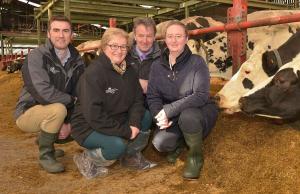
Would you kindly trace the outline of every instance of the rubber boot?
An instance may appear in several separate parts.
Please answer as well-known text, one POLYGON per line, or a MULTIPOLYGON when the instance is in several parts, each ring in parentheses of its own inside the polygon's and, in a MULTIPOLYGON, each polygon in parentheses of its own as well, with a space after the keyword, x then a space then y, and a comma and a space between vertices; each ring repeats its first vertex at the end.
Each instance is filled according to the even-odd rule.
POLYGON ((201 132, 195 133, 187 133, 183 132, 184 138, 186 143, 189 148, 189 149, 185 163, 185 167, 183 173, 183 177, 189 179, 196 179, 198 178, 204 162, 202 148, 202 141, 203 143, 202 136, 202 130, 201 132))
POLYGON ((155 167, 157 164, 148 160, 142 155, 141 151, 147 146, 150 135, 150 130, 146 132, 142 131, 141 130, 139 134, 138 135, 133 141, 129 142, 127 148, 126 152, 124 156, 120 158, 120 162, 121 166, 137 170, 143 170, 155 167))
POLYGON ((52 173, 57 173, 62 172, 65 170, 63 165, 57 161, 54 155, 55 151, 54 147, 54 143, 57 137, 57 132, 56 134, 48 133, 44 131, 42 131, 40 132, 39 143, 39 162, 40 164, 47 172, 52 173))
POLYGON ((185 147, 184 139, 182 138, 178 140, 177 146, 175 150, 171 152, 168 153, 166 158, 169 163, 171 163, 175 164, 177 159, 180 155, 184 149, 185 147))
MULTIPOLYGON (((61 149, 55 149, 54 154, 55 158, 62 157, 65 155, 64 151, 61 149)), ((39 134, 36 138, 35 143, 37 145, 39 145, 39 140, 40 132, 39 134)))
POLYGON ((107 166, 111 165, 114 161, 110 161, 106 160, 103 156, 100 147, 99 149, 91 150, 87 150, 83 151, 83 153, 75 155, 74 154, 73 160, 81 174, 88 179, 94 178, 98 176, 104 176, 108 174, 108 169, 104 167, 107 166), (97 159, 94 157, 98 157, 97 159))

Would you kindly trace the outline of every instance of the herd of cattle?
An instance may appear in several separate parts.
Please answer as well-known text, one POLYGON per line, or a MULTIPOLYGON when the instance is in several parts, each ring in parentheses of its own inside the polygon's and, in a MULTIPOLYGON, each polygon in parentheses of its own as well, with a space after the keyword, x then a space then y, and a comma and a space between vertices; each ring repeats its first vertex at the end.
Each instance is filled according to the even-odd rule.
MULTIPOLYGON (((266 115, 272 117, 288 120, 300 120, 300 105, 297 101, 300 97, 300 32, 296 31, 300 28, 300 21, 295 23, 283 24, 253 28, 247 29, 247 60, 241 66, 238 72, 232 76, 232 59, 227 53, 227 36, 226 32, 218 32, 190 37, 188 45, 194 54, 201 55, 206 61, 208 65, 211 77, 220 77, 229 80, 220 91, 216 94, 215 99, 220 108, 229 114, 236 112, 242 111, 252 115, 266 115)), ((182 20, 189 30, 214 26, 219 26, 225 24, 208 17, 194 16, 182 20)), ((93 47, 92 52, 88 51, 82 52, 84 60, 88 63, 100 52, 101 40, 88 41, 77 46, 78 51, 93 47)), ((299 13, 299 11, 283 10, 258 11, 248 14, 247 19, 250 21, 267 17, 272 17, 299 13)), ((163 37, 164 29, 168 22, 163 22, 157 25, 157 37, 163 37)), ((130 32, 130 43, 133 43, 133 34, 130 32)))

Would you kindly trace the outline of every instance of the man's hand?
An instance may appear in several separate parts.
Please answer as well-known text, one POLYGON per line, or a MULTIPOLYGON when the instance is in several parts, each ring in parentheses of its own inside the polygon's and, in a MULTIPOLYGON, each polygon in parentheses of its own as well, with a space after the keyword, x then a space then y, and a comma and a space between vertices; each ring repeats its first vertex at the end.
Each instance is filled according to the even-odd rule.
POLYGON ((129 139, 134 139, 138 134, 140 130, 136 127, 132 126, 130 126, 131 130, 131 138, 129 139))
POLYGON ((143 92, 145 95, 147 91, 148 81, 149 80, 139 79, 140 84, 143 90, 143 92))
POLYGON ((70 135, 71 131, 71 127, 70 123, 64 123, 61 127, 59 132, 58 139, 65 139, 70 135))

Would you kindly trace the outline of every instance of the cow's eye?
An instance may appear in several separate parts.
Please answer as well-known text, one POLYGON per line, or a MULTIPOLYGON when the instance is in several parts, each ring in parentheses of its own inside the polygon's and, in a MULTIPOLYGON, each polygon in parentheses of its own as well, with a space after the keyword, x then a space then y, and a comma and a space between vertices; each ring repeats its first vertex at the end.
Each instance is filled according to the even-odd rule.
POLYGON ((245 74, 250 74, 252 72, 248 70, 247 71, 246 69, 245 74))

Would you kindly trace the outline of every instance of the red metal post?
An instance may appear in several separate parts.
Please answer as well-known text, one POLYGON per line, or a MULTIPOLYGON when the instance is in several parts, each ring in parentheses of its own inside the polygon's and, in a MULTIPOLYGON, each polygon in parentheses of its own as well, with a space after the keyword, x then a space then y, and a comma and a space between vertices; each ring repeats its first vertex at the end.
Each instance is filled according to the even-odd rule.
POLYGON ((220 26, 215 26, 207 28, 192 30, 189 31, 189 35, 193 36, 194 35, 204 34, 206 33, 215 32, 230 31, 234 30, 245 29, 249 28, 256 27, 271 25, 275 25, 279 24, 296 22, 300 22, 300 13, 298 13, 296 14, 289 15, 274 17, 268 18, 252 21, 246 21, 238 23, 233 23, 227 24, 220 26))
MULTIPOLYGON (((247 30, 245 29, 237 29, 239 30, 231 31, 227 31, 228 54, 233 57, 232 58, 233 66, 232 70, 232 74, 235 74, 238 70, 241 65, 246 59, 246 53, 247 49, 246 45, 247 39, 247 30)), ((229 8, 227 12, 227 23, 229 24, 233 23, 237 23, 248 20, 247 19, 247 4, 246 0, 233 0, 233 7, 229 8)))
POLYGON ((116 18, 109 18, 109 27, 116 27, 117 26, 117 22, 116 18))
POLYGON ((4 55, 0 64, 0 68, 3 72, 6 68, 6 61, 7 57, 8 56, 4 55))

